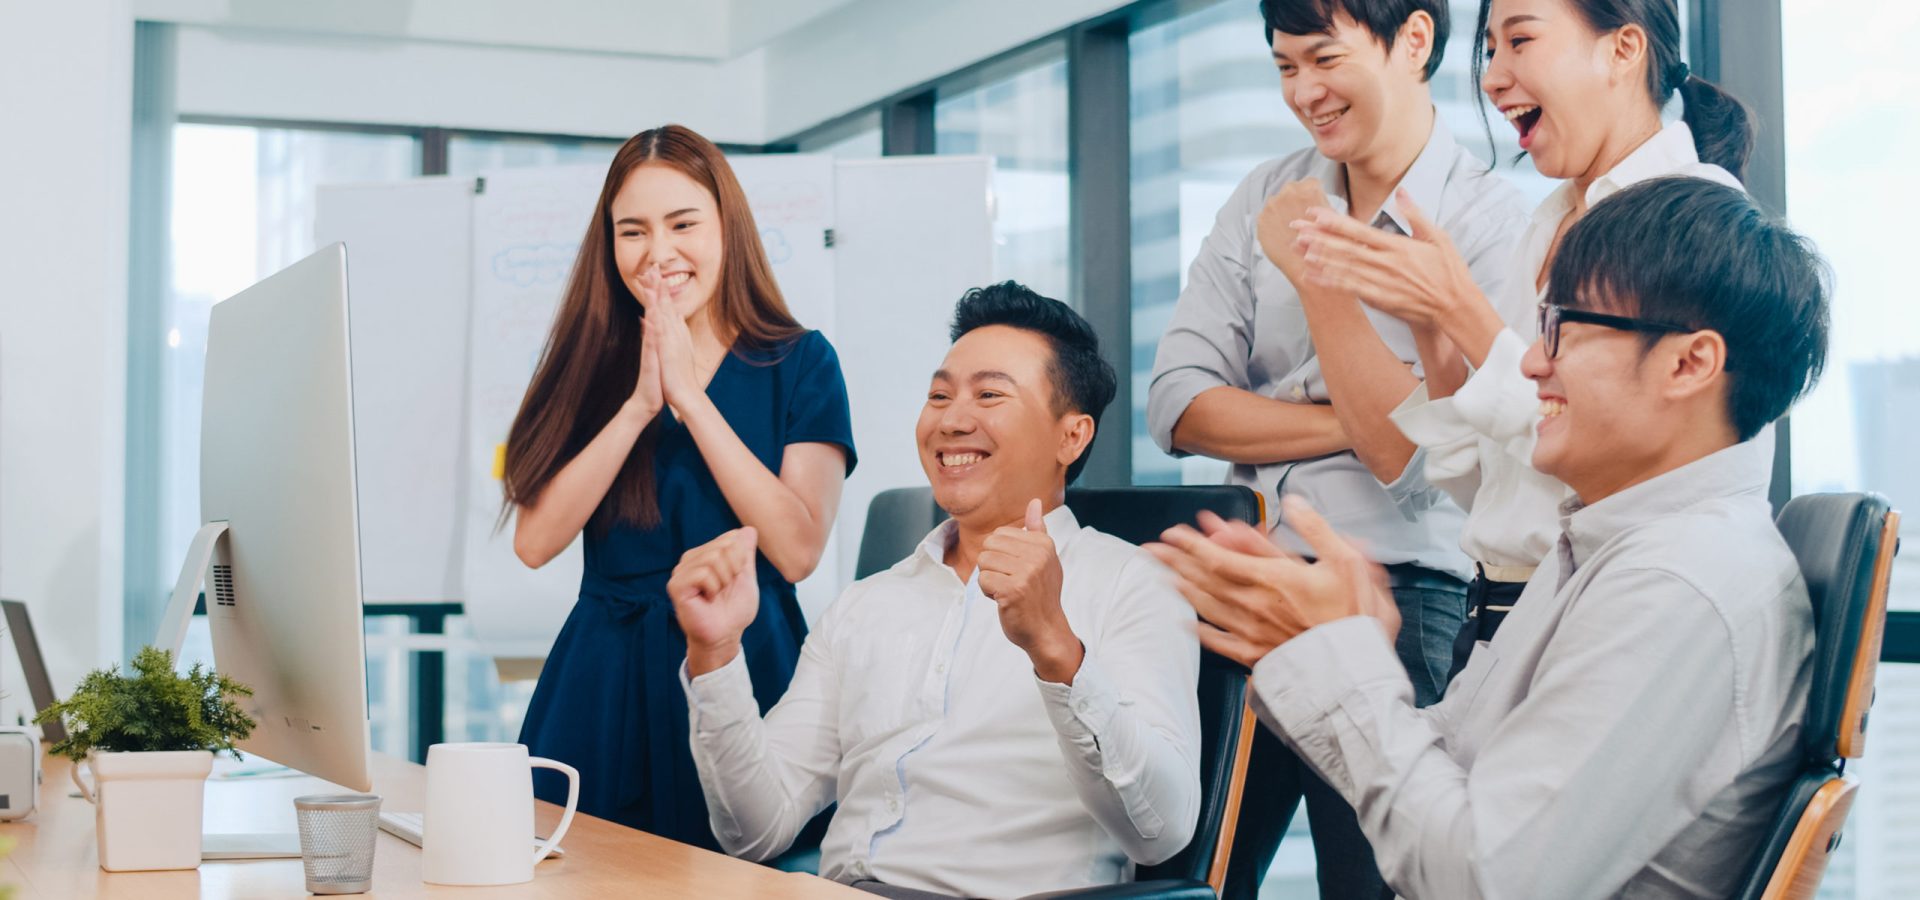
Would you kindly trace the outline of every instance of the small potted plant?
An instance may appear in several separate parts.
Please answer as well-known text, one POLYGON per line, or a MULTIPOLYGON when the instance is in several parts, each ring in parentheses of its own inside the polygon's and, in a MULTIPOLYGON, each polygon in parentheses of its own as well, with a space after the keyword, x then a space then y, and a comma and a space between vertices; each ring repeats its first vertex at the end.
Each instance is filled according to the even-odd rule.
POLYGON ((196 868, 200 861, 204 787, 216 751, 239 755, 233 744, 249 736, 255 724, 233 698, 252 695, 251 689, 196 664, 185 676, 176 673, 172 654, 149 646, 134 658, 130 673, 122 675, 116 667, 90 672, 67 699, 49 706, 34 719, 38 723, 64 717, 70 735, 51 749, 73 761, 73 779, 87 799, 95 804, 99 863, 107 872, 196 868), (91 767, 97 787, 90 787, 79 775, 82 762, 91 767))

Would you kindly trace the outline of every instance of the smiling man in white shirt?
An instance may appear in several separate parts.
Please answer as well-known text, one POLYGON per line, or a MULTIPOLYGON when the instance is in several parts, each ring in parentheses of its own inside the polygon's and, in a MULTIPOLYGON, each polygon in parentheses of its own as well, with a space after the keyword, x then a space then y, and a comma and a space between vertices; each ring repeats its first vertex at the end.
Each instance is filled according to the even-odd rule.
POLYGON ((1205 537, 1182 525, 1151 549, 1180 573, 1183 590, 1209 622, 1202 642, 1254 667, 1254 707, 1264 721, 1354 805, 1388 883, 1402 896, 1450 898, 1717 898, 1735 895, 1796 771, 1814 636, 1811 603, 1794 555, 1775 528, 1767 496, 1773 454, 1762 432, 1814 383, 1825 361, 1828 320, 1825 266, 1807 243, 1735 188, 1691 177, 1646 180, 1598 204, 1566 233, 1541 310, 1539 337, 1517 365, 1534 384, 1541 417, 1531 462, 1576 495, 1561 505, 1554 545, 1493 641, 1479 643, 1440 704, 1415 710, 1408 678, 1389 648, 1399 618, 1378 585, 1379 569, 1308 510, 1295 508, 1320 560, 1311 566, 1280 555, 1256 532, 1213 520, 1205 537))
POLYGON ((847 589, 809 634, 788 693, 762 719, 741 660, 740 639, 755 612, 753 529, 734 531, 685 555, 667 587, 689 646, 684 678, 692 723, 692 748, 715 834, 729 853, 761 861, 784 852, 807 821, 832 802, 839 805, 822 843, 822 875, 889 896, 1003 897, 1128 880, 1134 865, 1165 861, 1189 843, 1199 810, 1198 648, 1192 616, 1164 568, 1140 548, 1078 524, 1063 503, 1065 487, 1079 471, 1116 383, 1089 324, 1065 305, 1010 282, 968 292, 955 309, 952 348, 933 378, 915 435, 936 502, 950 515, 906 560, 847 589))

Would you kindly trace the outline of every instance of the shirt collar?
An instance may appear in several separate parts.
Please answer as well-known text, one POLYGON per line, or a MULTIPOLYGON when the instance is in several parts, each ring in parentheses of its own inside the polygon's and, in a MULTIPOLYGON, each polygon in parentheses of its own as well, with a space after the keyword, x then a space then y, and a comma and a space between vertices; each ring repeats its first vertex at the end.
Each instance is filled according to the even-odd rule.
MULTIPOLYGON (((956 537, 957 523, 949 518, 936 525, 918 545, 912 558, 918 566, 930 565, 945 567, 944 556, 956 537)), ((1049 535, 1054 541, 1056 555, 1062 554, 1072 539, 1081 529, 1076 517, 1066 505, 1062 504, 1046 514, 1043 519, 1049 535)))
MULTIPOLYGON (((1416 207, 1432 221, 1439 216, 1442 194, 1450 176, 1458 149, 1453 136, 1436 109, 1428 142, 1402 179, 1398 187, 1405 190, 1416 207)), ((1396 193, 1390 193, 1382 211, 1406 235, 1412 235, 1412 227, 1401 210, 1396 193)))
POLYGON ((1743 495, 1766 496, 1772 472, 1774 442, 1769 428, 1763 435, 1716 452, 1586 506, 1576 498, 1570 498, 1560 506, 1561 527, 1569 540, 1575 562, 1590 559, 1599 548, 1627 529, 1656 518, 1678 512, 1704 501, 1743 495))
POLYGON ((1699 163, 1692 131, 1684 121, 1676 120, 1668 124, 1589 186, 1587 193, 1588 208, 1617 192, 1645 180, 1680 172, 1699 163))
MULTIPOLYGON (((1588 208, 1624 189, 1645 180, 1682 173, 1699 162, 1691 131, 1684 121, 1677 120, 1668 124, 1614 167, 1589 185, 1585 196, 1588 208)), ((1546 222, 1558 223, 1572 207, 1575 183, 1566 179, 1535 210, 1532 220, 1535 224, 1546 222)))
MULTIPOLYGON (((1396 187, 1406 190, 1415 205, 1431 219, 1436 217, 1458 148, 1453 136, 1436 110, 1428 141, 1396 187)), ((1306 176, 1316 178, 1328 189, 1332 208, 1343 215, 1350 212, 1349 202, 1344 190, 1346 182, 1343 166, 1315 151, 1306 176)), ((1379 215, 1391 220, 1403 235, 1412 235, 1411 226, 1399 207, 1395 192, 1391 192, 1379 215)), ((1370 225, 1380 224, 1377 217, 1370 225)))

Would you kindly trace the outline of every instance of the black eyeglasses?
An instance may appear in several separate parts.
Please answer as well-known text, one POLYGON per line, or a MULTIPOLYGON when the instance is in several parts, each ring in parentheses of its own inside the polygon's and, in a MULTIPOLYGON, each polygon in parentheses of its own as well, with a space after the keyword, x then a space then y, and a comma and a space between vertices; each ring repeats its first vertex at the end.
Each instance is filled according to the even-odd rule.
POLYGON ((1538 306, 1538 332, 1545 342, 1546 355, 1550 359, 1557 358, 1560 341, 1560 325, 1569 322, 1598 325, 1619 330, 1661 334, 1672 333, 1686 333, 1697 330, 1691 327, 1637 318, 1598 313, 1542 302, 1538 306))

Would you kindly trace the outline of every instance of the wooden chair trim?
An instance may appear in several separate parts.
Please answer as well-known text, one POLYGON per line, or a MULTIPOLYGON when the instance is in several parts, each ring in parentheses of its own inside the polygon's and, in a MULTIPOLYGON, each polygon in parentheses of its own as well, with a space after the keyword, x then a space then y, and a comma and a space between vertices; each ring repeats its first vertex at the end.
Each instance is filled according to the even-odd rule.
POLYGON ((1874 683, 1885 631, 1886 609, 1893 561, 1898 543, 1900 512, 1891 509, 1885 516, 1873 572, 1868 607, 1864 616, 1838 730, 1837 751, 1842 758, 1861 758, 1865 751, 1867 715, 1873 699, 1874 683))
MULTIPOLYGON (((1250 705, 1243 703, 1243 713, 1231 767, 1230 781, 1225 806, 1221 831, 1217 838, 1215 850, 1207 880, 1217 896, 1222 894, 1242 803, 1252 744, 1257 729, 1261 727, 1250 705)), ((1251 680, 1249 676, 1248 692, 1252 690, 1251 680)))
POLYGON ((1821 786, 1802 813, 1762 896, 1763 900, 1810 900, 1816 894, 1834 846, 1834 835, 1843 828, 1859 783, 1850 777, 1837 776, 1821 786))

